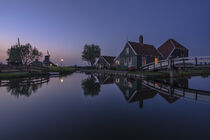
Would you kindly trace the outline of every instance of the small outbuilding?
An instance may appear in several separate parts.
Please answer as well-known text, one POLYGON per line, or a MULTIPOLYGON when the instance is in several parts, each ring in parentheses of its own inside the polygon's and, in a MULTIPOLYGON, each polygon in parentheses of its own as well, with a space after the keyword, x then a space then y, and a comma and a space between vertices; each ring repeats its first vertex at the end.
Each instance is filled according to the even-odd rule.
POLYGON ((96 67, 100 69, 109 68, 113 66, 114 66, 114 64, 115 56, 100 56, 96 63, 96 67))
POLYGON ((161 54, 163 58, 163 59, 174 58, 184 57, 188 57, 189 50, 179 43, 173 39, 169 39, 159 47, 158 50, 161 54))

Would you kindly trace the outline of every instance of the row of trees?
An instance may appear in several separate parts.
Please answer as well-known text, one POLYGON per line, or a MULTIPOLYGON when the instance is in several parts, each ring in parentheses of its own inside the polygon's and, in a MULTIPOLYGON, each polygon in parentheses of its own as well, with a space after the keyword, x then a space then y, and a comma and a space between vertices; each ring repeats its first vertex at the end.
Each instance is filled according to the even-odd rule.
POLYGON ((42 52, 39 51, 36 47, 32 47, 32 45, 28 43, 24 45, 17 44, 10 47, 12 48, 8 49, 7 53, 8 57, 7 62, 8 60, 8 64, 17 65, 27 65, 34 61, 34 60, 39 59, 43 56, 42 52))
MULTIPOLYGON (((36 47, 31 47, 33 46, 29 43, 23 45, 18 44, 11 46, 11 48, 7 50, 8 60, 7 58, 8 64, 15 65, 28 65, 32 62, 37 59, 39 59, 43 56, 42 52, 37 49, 36 47)), ((101 50, 99 46, 97 45, 91 44, 93 45, 85 45, 82 54, 82 60, 87 61, 92 67, 96 61, 96 60, 101 54, 101 50)))

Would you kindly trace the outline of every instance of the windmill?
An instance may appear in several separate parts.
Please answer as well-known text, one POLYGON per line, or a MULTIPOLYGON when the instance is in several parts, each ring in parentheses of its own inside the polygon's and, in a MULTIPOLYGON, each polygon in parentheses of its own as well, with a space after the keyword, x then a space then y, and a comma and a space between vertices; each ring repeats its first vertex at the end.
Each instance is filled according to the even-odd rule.
POLYGON ((46 55, 44 60, 43 63, 47 66, 57 66, 52 62, 50 60, 50 54, 48 50, 47 51, 47 55, 46 55))
POLYGON ((50 56, 50 54, 48 50, 47 51, 47 56, 51 57, 50 56))
POLYGON ((47 55, 45 57, 44 62, 45 64, 49 64, 50 62, 50 55, 48 49, 47 51, 47 55))

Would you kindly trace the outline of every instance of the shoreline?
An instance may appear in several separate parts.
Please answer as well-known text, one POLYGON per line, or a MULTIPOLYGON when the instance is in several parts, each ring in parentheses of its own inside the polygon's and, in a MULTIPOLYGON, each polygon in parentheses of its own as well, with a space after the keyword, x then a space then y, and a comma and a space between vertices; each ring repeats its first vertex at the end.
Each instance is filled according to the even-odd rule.
MULTIPOLYGON (((7 80, 20 78, 35 77, 47 76, 51 75, 49 73, 35 72, 24 72, 17 71, 13 72, 6 72, 0 73, 0 80, 7 80)), ((55 68, 50 68, 49 72, 59 72, 59 76, 64 76, 69 75, 75 72, 76 70, 75 68, 61 67, 57 67, 55 68)))
MULTIPOLYGON (((168 71, 159 72, 155 72, 137 71, 124 71, 110 70, 106 70, 88 69, 79 69, 80 72, 91 73, 96 73, 107 74, 119 76, 123 76, 137 78, 170 78, 170 72, 168 71)), ((210 70, 182 70, 178 71, 174 71, 174 78, 187 77, 197 76, 208 77, 210 74, 210 70)))

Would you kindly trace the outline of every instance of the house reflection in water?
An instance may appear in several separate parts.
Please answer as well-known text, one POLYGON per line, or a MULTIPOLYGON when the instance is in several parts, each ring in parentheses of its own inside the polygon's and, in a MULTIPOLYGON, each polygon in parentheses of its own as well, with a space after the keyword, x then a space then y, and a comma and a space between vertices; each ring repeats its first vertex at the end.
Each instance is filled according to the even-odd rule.
POLYGON ((165 99, 168 103, 173 103, 179 99, 179 97, 175 96, 174 95, 174 88, 177 87, 183 89, 188 89, 188 79, 184 78, 180 78, 182 79, 175 79, 172 81, 168 80, 170 79, 164 80, 156 80, 152 82, 156 82, 154 83, 158 85, 156 87, 165 85, 169 85, 172 89, 170 93, 168 91, 168 94, 164 94, 160 92, 159 91, 159 95, 165 99))
POLYGON ((142 108, 143 108, 144 99, 145 100, 150 99, 155 97, 157 93, 156 92, 156 91, 150 89, 142 85, 142 80, 137 80, 130 78, 123 77, 119 77, 115 79, 115 82, 116 84, 122 92, 125 98, 128 103, 139 102, 139 107, 142 108))
MULTIPOLYGON (((180 98, 178 97, 173 95, 174 91, 170 92, 170 94, 166 94, 161 92, 159 92, 151 88, 146 86, 143 84, 145 80, 141 79, 136 79, 124 77, 114 77, 107 75, 98 74, 94 76, 97 78, 98 83, 100 83, 100 85, 108 84, 112 84, 115 83, 122 93, 126 101, 129 103, 139 102, 139 107, 142 108, 143 108, 145 99, 146 100, 148 100, 153 98, 158 94, 169 103, 173 103, 177 101, 180 98)), ((160 86, 157 84, 165 84, 169 85, 173 88, 174 87, 178 87, 183 89, 187 89, 188 87, 188 79, 175 79, 171 85, 169 80, 161 80, 154 82, 154 86, 160 86)))

